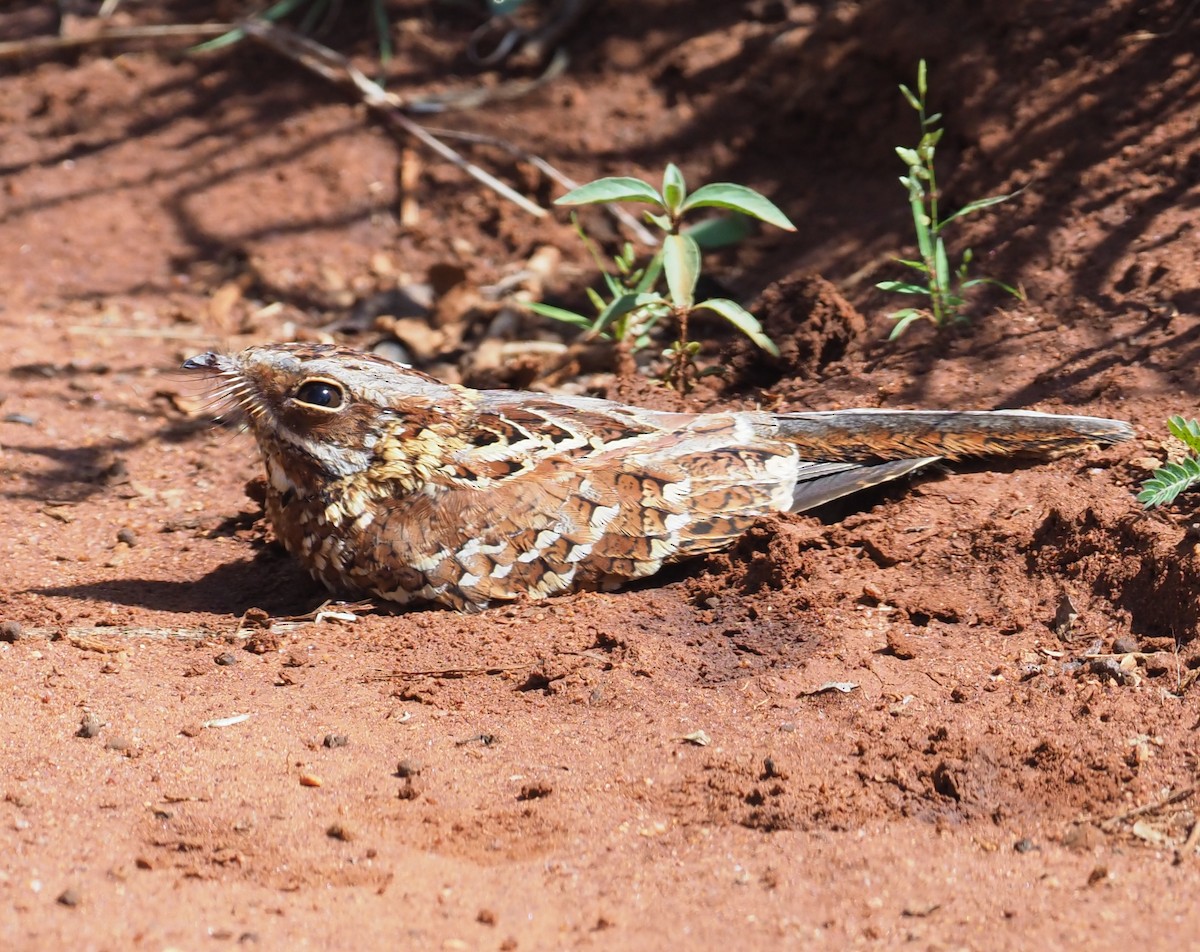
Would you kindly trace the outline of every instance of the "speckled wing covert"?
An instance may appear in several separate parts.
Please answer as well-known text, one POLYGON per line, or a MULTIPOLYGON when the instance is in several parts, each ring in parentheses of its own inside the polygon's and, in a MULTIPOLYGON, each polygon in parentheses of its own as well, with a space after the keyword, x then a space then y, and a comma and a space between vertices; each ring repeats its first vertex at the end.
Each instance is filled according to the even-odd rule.
POLYGON ((656 573, 664 564, 726 547, 768 512, 804 510, 908 473, 937 459, 1021 453, 1052 455, 1129 438, 1131 429, 1119 421, 1018 411, 968 412, 859 410, 780 414, 750 411, 706 414, 661 413, 597 399, 460 388, 375 356, 326 345, 286 344, 251 348, 236 356, 201 354, 183 365, 215 377, 217 399, 240 413, 258 441, 267 473, 267 512, 283 545, 330 589, 364 592, 398 603, 427 600, 467 611, 525 596, 539 598, 579 589, 607 589, 656 573))

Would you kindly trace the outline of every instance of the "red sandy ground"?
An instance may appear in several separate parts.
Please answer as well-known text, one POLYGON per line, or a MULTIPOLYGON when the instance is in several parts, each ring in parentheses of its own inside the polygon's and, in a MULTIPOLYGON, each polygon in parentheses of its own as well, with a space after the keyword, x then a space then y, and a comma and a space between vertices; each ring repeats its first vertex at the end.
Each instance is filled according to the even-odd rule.
MULTIPOLYGON (((438 611, 290 623, 324 598, 274 544, 244 486, 259 470, 249 437, 213 427, 173 367, 197 351, 311 334, 393 289, 447 274, 460 283, 436 302, 440 328, 465 345, 417 357, 444 376, 544 385, 538 363, 484 361, 492 306, 481 293, 546 246, 563 252, 546 285, 551 299, 578 303, 592 268, 563 216, 537 222, 443 163, 396 140, 346 94, 258 47, 188 58, 159 46, 98 49, 0 63, 0 288, 4 289, 0 427, 0 619, 21 626, 17 640, 0 644, 0 945, 7 949, 419 948, 434 949, 900 947, 951 949, 1187 947, 1200 932, 1195 846, 1197 556, 1188 500, 1146 515, 1132 497, 1168 445, 1163 419, 1194 412, 1200 302, 1200 60, 1195 3, 747 3, 602 3, 572 38, 568 73, 525 98, 437 118, 435 125, 488 132, 547 158, 580 181, 604 174, 657 174, 674 159, 694 182, 733 179, 766 192, 800 225, 796 237, 769 231, 709 262, 725 293, 753 303, 786 354, 770 363, 712 325, 698 330, 732 372, 689 397, 686 405, 1031 407, 1125 417, 1139 428, 1133 445, 1029 468, 958 467, 870 495, 828 518, 778 517, 727 554, 678 568, 628 593, 580 596, 465 616, 438 611), (1028 302, 983 295, 965 332, 940 336, 924 325, 887 344, 889 299, 872 288, 912 249, 893 145, 912 142, 914 120, 895 90, 924 54, 949 132, 941 147, 947 204, 1028 185, 1020 198, 966 224, 951 241, 976 247, 981 270, 1023 285, 1028 302), (400 167, 415 169, 415 221, 398 222, 400 167)), ((413 0, 390 4, 399 45, 390 86, 411 95, 480 83, 462 54, 472 19, 413 0)), ((53 33, 53 4, 16 0, 0 11, 0 38, 53 33)), ((678 399, 645 382, 559 373, 557 383, 664 405, 678 399)), ((496 149, 471 152, 544 205, 560 188, 496 149)), ((125 4, 124 23, 213 17, 208 3, 125 4)), ((371 61, 352 6, 330 42, 371 61)), ((366 320, 344 338, 372 347, 392 324, 366 320)), ((514 343, 560 333, 530 318, 508 332, 514 343)), ((600 212, 587 220, 600 239, 615 233, 600 212)))

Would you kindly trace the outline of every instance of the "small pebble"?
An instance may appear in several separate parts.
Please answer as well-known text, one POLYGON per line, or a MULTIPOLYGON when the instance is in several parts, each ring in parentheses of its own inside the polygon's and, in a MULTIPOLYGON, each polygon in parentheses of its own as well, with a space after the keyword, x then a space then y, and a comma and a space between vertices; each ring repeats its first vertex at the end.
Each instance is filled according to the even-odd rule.
POLYGON ((126 526, 117 531, 116 537, 118 542, 123 543, 131 548, 136 545, 138 540, 134 531, 126 526))
POLYGON ((319 787, 323 786, 323 782, 320 777, 312 773, 304 772, 299 775, 298 779, 301 786, 310 787, 319 787))
POLYGON ((402 778, 410 778, 419 775, 423 769, 423 765, 418 761, 405 758, 398 762, 395 776, 402 778))
POLYGON ((1027 853, 1036 849, 1036 847, 1032 840, 1028 838, 1020 838, 1014 845, 1014 850, 1019 853, 1027 853))
POLYGON ((0 622, 0 641, 14 643, 20 640, 24 637, 24 630, 22 625, 17 621, 8 621, 0 622))
POLYGON ((342 823, 334 823, 329 826, 326 831, 328 837, 345 842, 351 842, 356 839, 356 835, 352 828, 342 823))
POLYGON ((868 601, 878 604, 885 602, 885 594, 881 588, 871 583, 864 583, 862 591, 862 598, 868 601))
POLYGON ((117 751, 127 751, 131 746, 130 741, 125 737, 118 735, 114 735, 107 740, 105 744, 105 749, 117 751))
POLYGON ((61 905, 72 908, 78 906, 81 900, 79 893, 74 888, 67 888, 57 896, 56 902, 61 905))
POLYGON ((323 741, 323 745, 327 748, 332 749, 347 746, 349 742, 348 736, 343 734, 330 733, 325 735, 323 741))
POLYGON ((4 422, 28 426, 35 426, 37 422, 35 418, 27 414, 15 413, 9 413, 3 417, 4 422))
POLYGON ((229 666, 236 665, 238 661, 237 657, 233 654, 229 652, 224 652, 214 657, 214 664, 221 666, 229 666))
POLYGON ((95 714, 89 713, 82 717, 79 728, 76 733, 76 736, 87 739, 95 738, 101 730, 102 724, 100 720, 95 714))
POLYGON ((1127 654, 1139 651, 1139 645, 1136 639, 1130 636, 1121 636, 1114 639, 1112 646, 1112 653, 1117 654, 1127 654))

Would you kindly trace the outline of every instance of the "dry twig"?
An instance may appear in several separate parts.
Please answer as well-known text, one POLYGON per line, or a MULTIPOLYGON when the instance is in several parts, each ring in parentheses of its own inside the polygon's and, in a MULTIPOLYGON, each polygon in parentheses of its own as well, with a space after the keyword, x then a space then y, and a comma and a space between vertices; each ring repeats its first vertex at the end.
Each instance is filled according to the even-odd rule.
POLYGON ((1177 791, 1157 801, 1139 806, 1109 818, 1100 824, 1101 828, 1107 831, 1114 829, 1118 824, 1134 818, 1157 812, 1165 807, 1178 803, 1191 797, 1199 789, 1196 784, 1177 791))
POLYGON ((234 24, 176 24, 137 26, 125 28, 106 29, 92 35, 80 36, 37 36, 22 40, 0 42, 0 60, 10 59, 95 45, 150 39, 174 38, 179 37, 192 39, 210 36, 219 36, 233 29, 234 24))
POLYGON ((348 81, 359 91, 365 104, 378 112, 384 120, 401 129, 451 163, 535 217, 545 217, 547 212, 456 152, 402 112, 407 105, 400 97, 387 91, 360 71, 349 60, 327 47, 292 31, 257 19, 249 19, 239 24, 245 34, 323 77, 337 83, 348 81))
MULTIPOLYGON (((530 153, 511 143, 493 136, 463 131, 426 127, 428 132, 442 138, 493 146, 505 150, 515 157, 530 164, 568 191, 578 187, 578 183, 536 154, 530 153)), ((651 247, 658 245, 658 238, 640 223, 637 218, 620 205, 610 203, 603 206, 615 218, 627 227, 637 240, 651 247)))

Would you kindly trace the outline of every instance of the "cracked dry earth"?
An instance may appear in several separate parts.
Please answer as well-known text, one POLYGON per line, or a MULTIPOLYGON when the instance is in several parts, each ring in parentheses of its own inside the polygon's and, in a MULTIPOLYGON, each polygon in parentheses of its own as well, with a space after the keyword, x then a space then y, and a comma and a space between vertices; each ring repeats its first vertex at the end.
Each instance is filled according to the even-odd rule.
MULTIPOLYGON (((737 180, 769 194, 801 227, 795 237, 766 231, 708 264, 725 294, 751 303, 784 353, 772 362, 708 325, 704 358, 727 369, 686 398, 608 370, 591 350, 562 351, 560 329, 503 313, 501 286, 535 259, 546 299, 578 305, 593 268, 563 216, 535 220, 378 125, 350 96, 258 47, 188 58, 161 43, 0 60, 0 519, 0 945, 7 949, 429 948, 1181 948, 1200 934, 1196 809, 1200 589, 1192 497, 1148 514, 1132 498, 1152 467, 1178 449, 1164 439, 1168 414, 1194 415, 1200 315, 1200 65, 1196 5, 1179 2, 965 4, 755 2, 695 5, 685 19, 666 1, 599 4, 569 41, 570 69, 527 97, 437 119, 536 151, 579 181, 605 174, 657 174, 672 159, 695 181, 737 180), (1034 466, 941 468, 814 516, 768 519, 726 553, 678 567, 627 592, 576 596, 474 614, 332 607, 273 541, 251 486, 260 469, 249 437, 212 424, 201 396, 173 370, 199 351, 318 336, 406 351, 425 370, 474 384, 566 387, 663 407, 1024 407, 1122 417, 1138 428, 1132 444, 1034 466), (949 131, 940 149, 949 203, 1027 186, 1018 199, 966 223, 953 239, 975 248, 981 269, 1023 286, 1027 301, 981 296, 966 329, 940 336, 924 325, 887 345, 889 299, 874 289, 910 241, 892 145, 912 140, 912 118, 895 91, 923 54, 949 131), (429 306, 401 312, 414 287, 429 306)), ((475 20, 414 0, 387 4, 398 34, 391 86, 413 94, 481 82, 461 53, 475 20)), ((16 0, 0 10, 0 37, 17 40, 57 30, 53 4, 16 0)), ((559 191, 532 166, 485 147, 471 154, 544 205, 559 191)), ((195 22, 230 12, 183 1, 120 5, 122 23, 195 22)), ((370 63, 372 39, 349 18, 326 40, 370 63)), ((618 235, 600 212, 587 225, 604 242, 618 235)), ((79 30, 100 5, 78 4, 79 30)))

